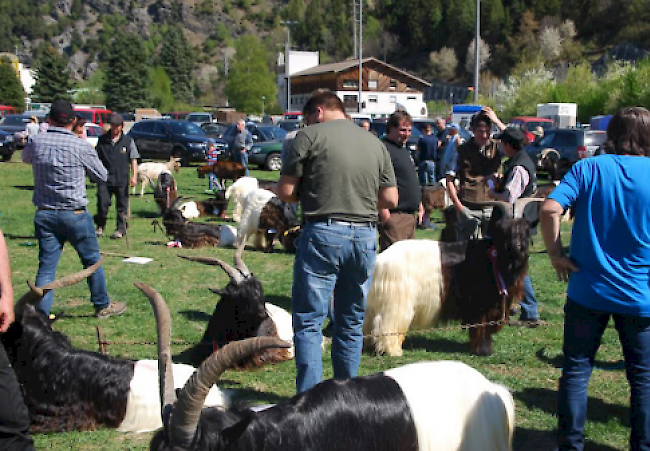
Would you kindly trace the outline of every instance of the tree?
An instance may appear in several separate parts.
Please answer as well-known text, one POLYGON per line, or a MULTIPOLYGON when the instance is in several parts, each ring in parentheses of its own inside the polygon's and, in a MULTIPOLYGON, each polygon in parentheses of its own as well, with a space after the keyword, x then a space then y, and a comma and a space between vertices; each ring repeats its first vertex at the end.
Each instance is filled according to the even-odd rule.
POLYGON ((21 112, 25 108, 24 99, 26 95, 21 83, 12 63, 7 58, 0 58, 0 104, 9 105, 14 107, 21 112))
POLYGON ((552 26, 542 30, 539 35, 539 42, 542 55, 546 61, 552 61, 560 56, 562 49, 562 42, 563 40, 559 29, 552 26))
POLYGON ((195 53, 184 36, 182 30, 176 26, 170 26, 166 34, 158 59, 158 64, 164 68, 171 81, 171 89, 175 99, 184 102, 190 102, 194 99, 193 88, 193 74, 195 66, 195 53))
POLYGON ((174 103, 174 99, 171 88, 171 81, 164 68, 160 66, 155 66, 150 71, 150 76, 152 88, 151 89, 151 98, 153 106, 159 110, 163 111, 171 109, 174 103))
POLYGON ((104 86, 104 91, 106 95, 106 104, 109 109, 120 111, 129 111, 149 105, 149 89, 150 83, 148 71, 148 61, 143 56, 145 52, 142 41, 137 35, 129 33, 118 33, 108 49, 108 54, 106 60, 106 78, 104 86))
POLYGON ((458 62, 455 51, 447 46, 436 52, 431 52, 429 56, 429 63, 432 78, 446 82, 450 81, 454 78, 458 62))
POLYGON ((43 53, 40 59, 35 78, 35 83, 33 87, 31 96, 33 101, 42 102, 51 102, 56 99, 71 99, 70 91, 73 85, 69 72, 66 67, 66 63, 64 59, 54 47, 48 46, 43 53))
MULTIPOLYGON (((479 61, 479 72, 484 69, 491 57, 491 52, 488 44, 479 37, 478 53, 479 61)), ((468 73, 473 74, 475 66, 475 39, 473 39, 468 47, 465 68, 468 73)))
POLYGON ((271 111, 274 107, 277 90, 274 78, 266 63, 266 57, 264 49, 257 37, 250 35, 245 35, 236 41, 235 46, 236 53, 229 70, 226 82, 225 93, 230 103, 239 111, 250 113, 262 113, 262 97, 265 97, 266 109, 271 111))

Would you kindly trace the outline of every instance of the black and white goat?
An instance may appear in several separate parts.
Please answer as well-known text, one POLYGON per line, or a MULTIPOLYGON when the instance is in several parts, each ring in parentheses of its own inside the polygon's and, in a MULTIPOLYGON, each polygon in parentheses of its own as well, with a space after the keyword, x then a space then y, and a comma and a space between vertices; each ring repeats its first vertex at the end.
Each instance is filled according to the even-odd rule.
POLYGON ((225 192, 222 190, 216 192, 212 198, 199 201, 191 201, 185 202, 178 207, 185 219, 195 219, 200 217, 215 216, 219 216, 224 217, 228 206, 228 201, 225 196, 225 192))
MULTIPOLYGON (((116 428, 123 432, 143 432, 161 428, 157 361, 153 360, 134 361, 116 358, 90 351, 74 348, 66 336, 53 330, 49 321, 33 307, 49 290, 74 284, 93 273, 102 263, 98 263, 81 272, 38 288, 34 287, 18 301, 15 308, 16 322, 10 326, 8 332, 0 336, 18 380, 22 387, 31 422, 31 430, 35 432, 50 432, 92 430, 102 427, 116 428)), ((194 367, 176 364, 171 367, 178 389, 194 373, 194 367)), ((206 400, 206 405, 223 406, 227 403, 226 394, 214 386, 206 400)))
POLYGON ((449 361, 415 363, 374 375, 345 380, 328 380, 280 404, 258 412, 242 408, 226 410, 215 408, 202 408, 202 399, 224 371, 234 366, 241 359, 269 348, 291 346, 277 338, 259 337, 232 343, 210 356, 178 394, 173 389, 173 376, 170 371, 162 372, 171 365, 170 353, 169 314, 162 297, 152 290, 149 297, 161 321, 159 326, 161 399, 164 430, 157 432, 150 443, 151 451, 254 451, 316 451, 325 450, 348 451, 368 450, 379 451, 510 451, 515 423, 514 402, 508 389, 490 381, 477 371, 464 363, 449 361))
POLYGON ((161 215, 175 202, 178 196, 176 184, 175 180, 171 172, 163 172, 158 177, 154 191, 154 201, 156 202, 158 209, 158 214, 161 215))
POLYGON ((232 245, 235 238, 227 230, 224 237, 227 240, 222 240, 222 226, 215 224, 197 223, 188 221, 179 208, 179 204, 185 199, 181 196, 175 200, 172 204, 163 211, 162 220, 166 235, 170 237, 174 240, 180 242, 183 247, 190 248, 194 248, 206 246, 232 245))
MULTIPOLYGON (((235 268, 216 258, 180 255, 184 259, 221 267, 231 279, 223 289, 209 289, 221 297, 215 308, 201 342, 184 352, 181 358, 198 367, 213 351, 221 348, 230 342, 252 337, 266 336, 277 337, 289 342, 293 341, 292 317, 287 311, 276 305, 266 302, 261 282, 252 275, 237 252, 235 256, 235 268)), ((238 368, 247 369, 261 366, 265 364, 282 362, 293 358, 293 348, 287 349, 270 349, 254 354, 238 363, 238 368)))

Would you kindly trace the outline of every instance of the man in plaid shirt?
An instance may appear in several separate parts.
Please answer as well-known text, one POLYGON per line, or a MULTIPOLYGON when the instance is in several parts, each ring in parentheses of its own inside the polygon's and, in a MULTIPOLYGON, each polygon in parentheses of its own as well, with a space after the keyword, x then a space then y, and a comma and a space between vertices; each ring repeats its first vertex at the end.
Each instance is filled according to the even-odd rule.
MULTIPOLYGON (((75 113, 69 101, 57 100, 52 105, 48 118, 49 126, 47 132, 36 135, 24 148, 22 156, 24 162, 32 164, 34 177, 34 189, 33 202, 37 208, 34 221, 36 238, 39 244, 39 267, 35 282, 38 287, 53 282, 61 252, 66 241, 70 242, 77 252, 85 269, 100 260, 99 245, 91 215, 86 209, 87 203, 85 180, 86 174, 92 182, 107 181, 107 172, 90 143, 73 135, 72 129, 75 113)), ((102 318, 122 314, 126 309, 126 304, 119 302, 111 302, 107 292, 104 271, 101 267, 87 279, 96 316, 102 318)), ((38 309, 48 316, 54 299, 52 290, 39 302, 38 309)))

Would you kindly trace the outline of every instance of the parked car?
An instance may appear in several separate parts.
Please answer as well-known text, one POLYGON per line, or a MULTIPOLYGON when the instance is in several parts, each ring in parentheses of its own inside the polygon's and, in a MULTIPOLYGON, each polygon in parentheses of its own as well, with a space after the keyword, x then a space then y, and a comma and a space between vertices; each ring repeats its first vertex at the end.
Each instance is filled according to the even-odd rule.
POLYGON ((208 136, 212 138, 217 139, 221 138, 226 129, 233 124, 214 122, 208 122, 200 125, 200 127, 208 136))
MULTIPOLYGON (((247 123, 246 128, 252 135, 253 142, 258 143, 276 140, 277 141, 284 141, 287 131, 280 127, 279 126, 254 123, 247 123)), ((233 124, 225 130, 220 139, 229 145, 237 131, 237 124, 233 124)))
POLYGON ((581 159, 592 157, 606 140, 607 136, 606 131, 597 131, 574 128, 570 129, 550 129, 546 131, 544 137, 532 144, 525 147, 526 151, 536 164, 539 170, 546 171, 553 180, 561 179, 571 167, 575 163, 581 159))
POLYGON ((546 130, 553 128, 554 124, 551 119, 525 116, 518 116, 512 118, 508 124, 508 126, 512 126, 520 128, 527 140, 527 143, 533 143, 536 137, 533 133, 537 127, 541 127, 546 133, 546 130))
POLYGON ((13 143, 16 148, 22 148, 26 142, 26 126, 30 121, 32 116, 36 116, 40 122, 45 120, 45 114, 42 112, 36 112, 32 111, 27 114, 19 114, 5 115, 0 122, 0 130, 13 134, 13 143))
POLYGON ((181 158, 181 164, 186 167, 193 161, 202 162, 206 160, 206 154, 209 143, 216 143, 217 149, 225 150, 225 144, 208 137, 203 130, 192 122, 162 119, 149 119, 136 122, 128 133, 134 140, 142 157, 167 160, 172 156, 181 158))
POLYGON ((289 132, 294 130, 300 128, 301 124, 302 121, 297 119, 285 119, 287 120, 283 120, 279 121, 278 126, 289 132))
POLYGON ((16 147, 13 134, 8 132, 2 131, 0 129, 0 158, 3 161, 10 161, 12 157, 14 152, 16 151, 16 147))
POLYGON ((86 123, 85 126, 86 131, 87 141, 92 144, 93 147, 96 147, 99 137, 105 133, 104 129, 100 126, 96 124, 90 123, 86 123))
POLYGON ((102 108, 75 108, 74 111, 82 117, 89 123, 94 123, 101 126, 108 123, 113 112, 110 110, 102 108))
POLYGON ((281 154, 284 143, 285 142, 276 140, 274 141, 268 141, 254 144, 251 148, 248 161, 250 165, 256 165, 270 171, 279 171, 282 167, 282 163, 281 154))
POLYGON ((0 118, 10 114, 16 114, 16 110, 14 107, 6 105, 0 105, 0 118))
POLYGON ((172 112, 168 112, 162 113, 163 116, 167 116, 171 119, 180 120, 185 120, 187 115, 190 113, 186 111, 170 111, 172 112))
POLYGON ((214 121, 215 117, 210 113, 197 112, 193 112, 186 115, 184 119, 185 121, 192 122, 199 126, 204 123, 209 123, 214 121))

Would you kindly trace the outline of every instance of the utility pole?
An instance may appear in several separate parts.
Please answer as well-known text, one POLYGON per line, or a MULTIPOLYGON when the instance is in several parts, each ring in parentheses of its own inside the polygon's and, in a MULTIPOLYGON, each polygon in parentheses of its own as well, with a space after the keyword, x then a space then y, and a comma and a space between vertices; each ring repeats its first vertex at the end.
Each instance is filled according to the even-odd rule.
POLYGON ((480 0, 476 0, 476 27, 474 51, 474 55, 475 59, 474 64, 474 84, 473 95, 474 103, 477 104, 478 102, 479 86, 479 71, 480 67, 479 62, 479 51, 480 29, 480 0))
POLYGON ((363 0, 359 0, 359 43, 358 47, 359 61, 359 78, 358 87, 359 91, 358 106, 358 112, 361 113, 362 111, 362 94, 363 90, 362 79, 362 68, 363 60, 362 56, 363 52, 362 50, 363 44, 363 33, 362 29, 363 27, 362 10, 362 6, 363 0))
POLYGON ((357 27, 356 0, 353 0, 352 4, 353 12, 353 18, 352 22, 353 26, 353 58, 357 58, 357 27))
POLYGON ((284 60, 285 69, 286 88, 287 96, 286 111, 292 111, 291 104, 291 87, 290 64, 290 51, 291 47, 290 36, 290 29, 291 25, 297 23, 293 21, 282 21, 281 24, 287 26, 287 41, 285 45, 284 60))

